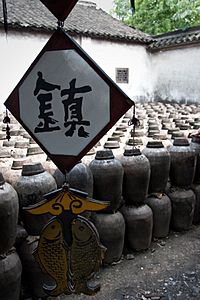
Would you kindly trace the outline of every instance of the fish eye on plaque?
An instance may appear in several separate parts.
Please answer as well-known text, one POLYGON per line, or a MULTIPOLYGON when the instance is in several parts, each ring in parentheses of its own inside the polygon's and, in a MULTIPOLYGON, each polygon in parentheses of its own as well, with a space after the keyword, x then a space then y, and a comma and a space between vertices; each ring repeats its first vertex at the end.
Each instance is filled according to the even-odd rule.
POLYGON ((81 231, 85 230, 84 229, 84 226, 80 226, 79 229, 81 231))
POLYGON ((55 225, 52 225, 51 228, 54 229, 55 229, 55 225))

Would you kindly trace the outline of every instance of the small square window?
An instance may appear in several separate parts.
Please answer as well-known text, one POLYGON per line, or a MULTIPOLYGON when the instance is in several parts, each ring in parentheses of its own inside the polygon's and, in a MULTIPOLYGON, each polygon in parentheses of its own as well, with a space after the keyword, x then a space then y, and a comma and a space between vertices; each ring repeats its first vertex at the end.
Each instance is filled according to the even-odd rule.
POLYGON ((129 69, 127 68, 116 68, 116 83, 128 83, 129 81, 129 69))

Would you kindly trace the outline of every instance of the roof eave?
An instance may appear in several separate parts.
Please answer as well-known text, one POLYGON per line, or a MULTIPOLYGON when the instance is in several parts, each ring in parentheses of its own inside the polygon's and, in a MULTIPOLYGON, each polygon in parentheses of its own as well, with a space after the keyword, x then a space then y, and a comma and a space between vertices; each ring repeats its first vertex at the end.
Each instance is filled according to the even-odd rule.
MULTIPOLYGON (((146 40, 142 38, 140 38, 128 36, 123 37, 118 35, 114 36, 107 34, 96 34, 92 32, 84 32, 76 30, 69 30, 65 29, 67 33, 73 36, 81 36, 93 38, 97 39, 114 41, 130 43, 134 43, 142 45, 147 45, 151 43, 153 41, 146 40)), ((37 26, 31 25, 33 26, 27 26, 17 23, 12 23, 8 24, 8 33, 9 35, 9 30, 22 31, 22 30, 26 32, 49 34, 53 33, 56 29, 56 26, 55 28, 51 28, 43 26, 37 26)), ((0 29, 4 28, 2 23, 0 23, 0 29)))
POLYGON ((171 50, 182 49, 186 47, 187 45, 187 47, 191 47, 195 45, 200 44, 200 40, 195 40, 197 41, 190 41, 182 43, 172 45, 164 46, 159 46, 161 47, 156 46, 151 48, 152 47, 147 47, 147 50, 152 53, 158 52, 161 51, 167 51, 171 50))

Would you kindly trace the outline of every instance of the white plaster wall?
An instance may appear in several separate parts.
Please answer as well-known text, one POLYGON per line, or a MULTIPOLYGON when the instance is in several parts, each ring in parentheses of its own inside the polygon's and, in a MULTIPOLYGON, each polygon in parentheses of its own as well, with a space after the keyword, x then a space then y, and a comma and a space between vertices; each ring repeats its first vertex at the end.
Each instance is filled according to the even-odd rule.
POLYGON ((127 44, 108 41, 105 42, 100 40, 92 40, 88 38, 83 38, 81 44, 82 47, 87 50, 88 54, 96 61, 98 65, 102 67, 109 76, 115 81, 115 74, 116 68, 129 68, 129 84, 124 83, 118 85, 129 97, 135 101, 143 99, 149 99, 149 101, 152 96, 153 90, 153 82, 151 74, 151 63, 147 52, 144 46, 127 44))
POLYGON ((48 35, 42 35, 38 34, 37 36, 32 34, 17 33, 15 32, 9 31, 7 37, 4 32, 0 32, 0 110, 6 110, 3 104, 9 95, 15 87, 19 81, 40 51, 45 44, 48 39, 48 35))
POLYGON ((171 100, 181 101, 185 103, 192 101, 200 101, 200 86, 199 82, 200 76, 200 46, 192 46, 194 47, 183 48, 167 51, 160 52, 152 55, 152 72, 154 80, 155 99, 173 101, 171 100))
MULTIPOLYGON (((100 40, 96 40, 89 38, 82 38, 78 37, 76 40, 82 47, 111 78, 115 81, 115 68, 129 68, 129 84, 120 84, 120 86, 124 92, 128 94, 129 97, 136 101, 141 98, 147 97, 147 99, 152 92, 151 71, 148 54, 143 46, 134 45, 100 40)), ((50 36, 45 34, 35 34, 9 31, 7 38, 4 32, 0 31, 0 106, 0 110, 5 109, 3 104, 36 57, 46 43, 50 36)))

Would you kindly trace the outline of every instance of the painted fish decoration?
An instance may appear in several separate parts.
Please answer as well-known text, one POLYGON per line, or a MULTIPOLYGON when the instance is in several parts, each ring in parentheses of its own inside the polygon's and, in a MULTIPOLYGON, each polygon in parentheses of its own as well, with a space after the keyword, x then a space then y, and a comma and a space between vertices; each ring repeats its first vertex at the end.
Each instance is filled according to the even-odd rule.
POLYGON ((97 287, 92 288, 88 286, 88 280, 92 278, 94 274, 98 272, 101 266, 106 250, 107 249, 100 244, 99 236, 97 231, 93 224, 88 220, 83 217, 79 216, 72 222, 72 234, 73 240, 71 248, 70 263, 70 272, 72 276, 71 287, 74 291, 73 292, 77 294, 83 293, 87 295, 93 295, 97 293, 100 289, 100 285, 95 286, 97 287))
POLYGON ((35 250, 33 254, 41 269, 43 273, 47 273, 55 282, 55 286, 50 287, 45 285, 43 287, 46 293, 51 296, 58 296, 63 293, 67 294, 71 294, 68 284, 68 256, 69 252, 64 242, 62 224, 59 219, 53 218, 44 228, 41 234, 37 249, 35 250))

